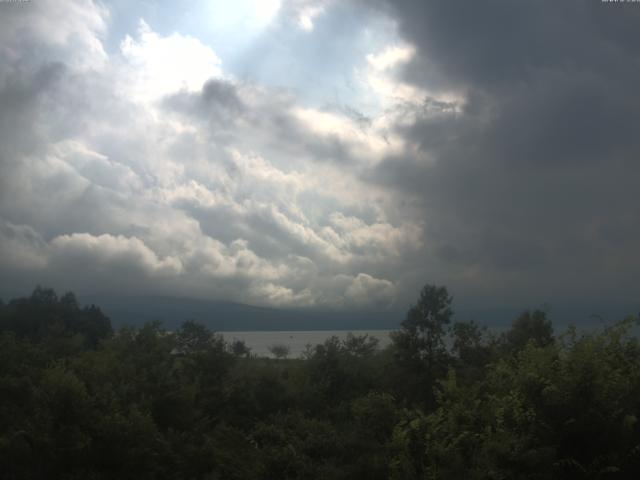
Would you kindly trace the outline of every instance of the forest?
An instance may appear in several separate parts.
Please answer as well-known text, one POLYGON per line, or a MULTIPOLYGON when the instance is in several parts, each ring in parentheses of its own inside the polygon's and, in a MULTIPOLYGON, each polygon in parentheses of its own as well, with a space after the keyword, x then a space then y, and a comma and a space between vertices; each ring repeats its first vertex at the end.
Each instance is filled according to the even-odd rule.
POLYGON ((97 306, 81 306, 72 292, 59 296, 49 288, 37 287, 30 296, 0 303, 0 478, 5 479, 456 479, 577 479, 640 478, 640 346, 636 333, 639 319, 632 316, 596 330, 555 332, 545 310, 524 311, 504 333, 496 334, 472 322, 453 321, 452 298, 445 287, 427 284, 385 350, 371 337, 350 335, 344 341, 335 337, 307 349, 303 359, 258 358, 241 342, 230 342, 195 321, 187 321, 177 330, 168 333, 159 322, 114 331, 107 316, 97 306))

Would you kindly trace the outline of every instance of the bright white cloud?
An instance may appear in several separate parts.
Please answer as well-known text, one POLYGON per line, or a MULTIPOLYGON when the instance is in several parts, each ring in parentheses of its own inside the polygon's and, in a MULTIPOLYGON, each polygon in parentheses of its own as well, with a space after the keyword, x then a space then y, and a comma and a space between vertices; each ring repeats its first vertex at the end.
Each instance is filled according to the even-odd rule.
POLYGON ((266 24, 270 23, 280 10, 282 1, 280 0, 252 0, 253 6, 252 4, 256 16, 260 23, 266 24))
POLYGON ((53 261, 60 263, 60 268, 73 265, 86 270, 96 270, 100 272, 139 270, 145 274, 152 276, 177 275, 181 273, 183 269, 180 260, 174 257, 159 258, 143 241, 135 237, 128 238, 121 235, 114 236, 109 234, 104 234, 97 236, 85 233, 72 233, 74 234, 57 236, 51 242, 53 261))
POLYGON ((367 66, 362 70, 356 68, 356 76, 360 81, 364 90, 373 101, 382 110, 389 110, 399 104, 407 104, 420 105, 427 96, 427 91, 402 81, 399 77, 399 69, 413 58, 416 49, 409 45, 390 45, 379 51, 366 55, 367 66))
MULTIPOLYGON (((394 203, 385 190, 362 181, 361 173, 400 147, 375 119, 368 126, 342 113, 303 106, 294 93, 240 82, 225 74, 214 50, 193 37, 176 32, 163 37, 142 20, 137 32, 121 41, 120 49, 90 68, 65 56, 74 47, 78 59, 96 54, 107 20, 107 12, 90 2, 76 0, 70 12, 77 17, 63 24, 72 29, 49 38, 36 29, 27 33, 34 44, 58 49, 63 68, 26 77, 30 101, 10 112, 0 112, 1 121, 20 119, 35 132, 24 145, 12 142, 13 150, 5 161, 7 141, 0 143, 3 175, 0 204, 2 264, 15 271, 29 272, 74 289, 147 291, 230 299, 265 305, 358 308, 391 304, 397 291, 393 280, 384 278, 422 245, 421 228, 411 226, 410 218, 393 215, 394 203), (75 45, 69 40, 76 34, 85 40, 75 45)), ((268 21, 278 14, 281 2, 266 2, 255 14, 268 21)), ((27 62, 18 44, 10 44, 0 55, 13 55, 12 63, 27 62)), ((15 95, 15 86, 4 80, 5 69, 0 67, 0 96, 15 95)), ((45 10, 37 10, 34 25, 44 21, 45 10)), ((320 14, 304 8, 311 20, 320 14)))
POLYGON ((379 279, 363 273, 359 273, 358 275, 350 279, 350 282, 345 292, 344 297, 347 302, 358 307, 361 307, 373 304, 382 307, 387 307, 394 301, 396 294, 394 284, 387 280, 379 279))
POLYGON ((291 110, 291 114, 307 128, 315 134, 329 140, 338 140, 343 143, 344 147, 353 153, 355 157, 367 163, 372 164, 388 155, 399 152, 402 145, 397 137, 387 135, 385 131, 377 129, 377 124, 369 125, 362 125, 347 116, 321 110, 296 106, 291 110))
POLYGON ((407 44, 402 46, 390 46, 379 52, 370 54, 366 56, 367 62, 376 70, 381 71, 398 66, 396 65, 407 63, 415 54, 415 49, 407 44))
POLYGON ((317 18, 325 13, 330 7, 334 0, 288 0, 288 7, 298 27, 299 28, 307 32, 312 32, 315 27, 314 22, 317 18))
POLYGON ((331 227, 326 227, 325 231, 331 231, 333 237, 337 239, 343 246, 351 251, 359 251, 365 253, 387 256, 399 256, 408 249, 417 251, 422 245, 422 229, 417 225, 409 223, 397 227, 385 222, 378 221, 369 225, 361 219, 353 216, 348 217, 339 212, 334 212, 330 217, 331 227))
POLYGON ((122 54, 129 68, 127 78, 133 86, 135 97, 145 100, 154 100, 165 95, 181 90, 192 91, 199 91, 206 81, 213 77, 221 76, 220 60, 213 50, 195 38, 174 33, 167 37, 162 37, 152 30, 144 20, 140 20, 139 26, 136 38, 128 36, 121 43, 122 54))
POLYGON ((298 24, 300 28, 304 30, 309 32, 314 29, 314 24, 313 22, 316 17, 323 13, 325 7, 321 6, 305 6, 299 14, 298 19, 298 24))
POLYGON ((317 305, 317 300, 312 292, 306 288, 298 292, 295 291, 291 288, 284 287, 270 282, 264 283, 257 283, 251 286, 251 293, 258 298, 266 298, 269 303, 276 306, 289 307, 293 306, 300 307, 311 307, 317 305))

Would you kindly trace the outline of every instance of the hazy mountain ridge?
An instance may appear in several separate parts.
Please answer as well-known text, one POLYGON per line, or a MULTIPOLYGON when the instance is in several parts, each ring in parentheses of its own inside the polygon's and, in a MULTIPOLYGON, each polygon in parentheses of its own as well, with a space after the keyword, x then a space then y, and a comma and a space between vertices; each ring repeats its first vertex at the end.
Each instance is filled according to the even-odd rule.
MULTIPOLYGON (((166 329, 177 329, 185 320, 194 319, 217 331, 275 331, 398 329, 410 305, 391 310, 369 311, 329 311, 281 309, 230 302, 177 297, 155 296, 82 296, 83 304, 93 303, 100 306, 116 328, 126 325, 139 326, 150 320, 160 320, 166 329)), ((632 314, 639 309, 633 305, 595 305, 548 307, 549 315, 557 326, 562 327, 574 324, 584 328, 596 327, 604 322, 610 322, 632 314)), ((482 309, 460 308, 454 309, 454 317, 458 320, 473 320, 491 329, 500 330, 507 327, 522 312, 523 308, 509 307, 497 307, 482 309)))
POLYGON ((86 302, 98 304, 110 318, 115 327, 126 325, 139 326, 150 320, 161 320, 165 328, 172 329, 178 328, 186 319, 193 319, 204 324, 209 328, 216 331, 285 330, 348 330, 371 329, 398 329, 403 316, 402 311, 325 311, 278 309, 230 302, 183 298, 146 296, 126 297, 88 297, 86 302))

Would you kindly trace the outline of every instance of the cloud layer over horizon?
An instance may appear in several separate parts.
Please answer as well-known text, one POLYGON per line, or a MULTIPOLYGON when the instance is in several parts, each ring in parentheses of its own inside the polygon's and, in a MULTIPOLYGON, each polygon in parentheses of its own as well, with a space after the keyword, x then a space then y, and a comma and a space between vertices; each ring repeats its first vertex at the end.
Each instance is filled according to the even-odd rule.
POLYGON ((636 285, 640 283, 640 203, 636 200, 640 166, 640 95, 639 5, 616 6, 587 1, 518 3, 497 1, 459 5, 441 1, 313 2, 297 0, 267 2, 258 9, 248 0, 229 12, 213 1, 218 16, 235 20, 245 30, 219 38, 223 24, 208 27, 202 13, 214 8, 204 1, 181 13, 170 2, 158 1, 132 23, 121 2, 42 1, 0 6, 0 292, 11 295, 42 283, 87 294, 154 294, 230 300, 261 305, 339 310, 405 308, 425 282, 445 284, 470 307, 572 302, 587 298, 614 304, 637 303, 636 285))

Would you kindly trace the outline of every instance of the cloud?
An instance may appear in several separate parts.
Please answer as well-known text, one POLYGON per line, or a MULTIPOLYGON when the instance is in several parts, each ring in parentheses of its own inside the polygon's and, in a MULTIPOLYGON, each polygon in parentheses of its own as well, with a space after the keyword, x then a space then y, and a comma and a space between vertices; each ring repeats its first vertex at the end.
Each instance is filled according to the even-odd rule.
POLYGON ((209 78, 221 76, 220 65, 221 61, 212 49, 204 45, 195 38, 174 33, 167 37, 162 37, 152 30, 142 18, 138 26, 137 38, 133 38, 127 35, 121 43, 120 48, 128 69, 127 81, 133 86, 135 97, 144 100, 153 100, 180 90, 191 91, 199 91, 209 78))
POLYGON ((640 77, 634 27, 639 10, 583 2, 512 4, 500 1, 462 7, 448 2, 391 1, 363 2, 272 2, 263 13, 270 21, 243 56, 248 75, 233 74, 201 32, 178 30, 144 20, 128 35, 112 38, 122 25, 112 25, 109 9, 88 0, 4 6, 7 13, 0 21, 0 193, 2 285, 39 281, 92 292, 125 290, 321 309, 396 308, 411 302, 425 281, 444 283, 468 303, 528 304, 586 295, 618 300, 633 299, 640 261, 633 239, 638 238, 640 211, 635 200, 640 143, 633 129, 640 121, 636 89, 640 77), (306 57, 290 64, 271 63, 277 43, 289 43, 283 51, 306 57), (254 81, 266 62, 275 76, 267 84, 254 81), (304 66, 307 83, 288 82, 304 66), (310 52, 322 52, 323 61, 312 65, 310 52))
POLYGON ((381 307, 387 307, 392 303, 396 296, 395 287, 390 281, 378 279, 366 274, 360 273, 356 277, 351 279, 351 282, 347 288, 345 294, 345 299, 350 302, 360 307, 368 305, 372 303, 381 307))
POLYGON ((1 54, 5 63, 0 75, 5 75, 16 62, 25 63, 31 67, 53 60, 62 61, 75 68, 82 70, 97 68, 103 65, 107 58, 101 39, 107 29, 108 19, 108 11, 92 0, 76 0, 68 2, 61 2, 54 0, 43 0, 26 5, 4 5, 2 11, 2 29, 0 33, 1 54))
POLYGON ((45 268, 47 264, 46 245, 44 241, 38 233, 31 227, 24 225, 15 225, 9 222, 2 220, 0 224, 0 264, 5 272, 15 273, 15 271, 25 270, 31 272, 45 268))
POLYGON ((287 0, 284 5, 284 14, 294 20, 297 27, 306 32, 312 32, 314 29, 314 21, 325 12, 326 9, 332 4, 334 0, 319 0, 314 1, 304 0, 287 0))
MULTIPOLYGON (((384 283, 391 264, 401 264, 406 252, 419 247, 419 228, 414 231, 406 221, 389 218, 385 191, 361 182, 358 170, 369 164, 375 150, 385 150, 376 132, 364 132, 351 117, 327 110, 300 107, 295 93, 240 81, 226 74, 215 52, 194 37, 177 33, 163 36, 142 20, 136 33, 127 37, 93 69, 68 60, 65 44, 53 63, 35 60, 17 45, 11 68, 16 72, 0 82, 0 101, 7 105, 0 118, 9 128, 3 132, 0 217, 5 221, 2 240, 9 254, 4 260, 23 281, 45 282, 87 292, 155 293, 229 299, 267 305, 329 308, 374 306, 375 299, 361 295, 348 300, 333 284, 338 275, 356 279, 361 272, 384 283), (317 118, 328 121, 318 128, 317 118)), ((90 54, 100 44, 109 13, 94 4, 78 1, 70 11, 79 15, 68 24, 89 35, 80 22, 92 7, 97 19, 91 40, 76 45, 78 55, 90 54)), ((57 41, 28 32, 32 43, 53 49, 57 41)), ((33 10, 35 24, 47 10, 33 10)), ((0 283, 6 287, 13 279, 3 275, 0 283)))
POLYGON ((288 288, 272 283, 271 282, 254 284, 251 288, 251 292, 254 297, 266 299, 270 305, 282 307, 312 307, 316 305, 316 300, 314 294, 308 289, 303 289, 302 291, 296 292, 290 288, 288 288))
POLYGON ((267 24, 276 16, 279 11, 281 7, 281 0, 253 0, 253 7, 255 10, 255 14, 261 22, 267 24))
POLYGON ((119 192, 128 192, 137 191, 142 188, 142 182, 138 175, 128 166, 111 161, 107 156, 91 150, 85 144, 69 139, 53 145, 53 153, 57 159, 61 160, 74 169, 77 174, 85 179, 93 185, 119 192))
POLYGON ((138 238, 134 237, 115 236, 108 234, 97 236, 84 233, 74 233, 74 234, 55 237, 51 242, 53 262, 60 264, 59 268, 64 268, 72 265, 76 265, 93 273, 108 274, 110 270, 116 270, 120 273, 135 272, 151 276, 176 275, 181 273, 182 265, 179 259, 171 257, 160 258, 138 238))
POLYGON ((390 46, 386 48, 381 52, 368 54, 366 58, 368 63, 377 71, 383 71, 395 67, 396 65, 406 63, 414 56, 415 52, 411 46, 406 45, 404 46, 390 46))
POLYGON ((395 122, 395 131, 405 140, 406 148, 402 154, 387 156, 370 178, 393 189, 417 205, 425 226, 426 247, 420 259, 428 275, 447 283, 470 299, 485 294, 488 302, 496 302, 493 292, 503 292, 510 297, 502 303, 579 300, 584 295, 630 300, 634 297, 627 279, 637 277, 638 252, 627 240, 640 234, 639 223, 630 220, 639 216, 633 178, 637 178, 640 144, 630 128, 640 121, 636 89, 640 71, 631 23, 638 21, 639 9, 618 9, 596 2, 539 2, 523 4, 501 1, 461 6, 450 2, 389 1, 383 7, 398 20, 399 33, 415 52, 403 70, 404 81, 427 93, 423 105, 411 107, 410 121, 395 122), (610 259, 621 255, 629 261, 629 268, 610 269, 610 259), (456 108, 447 108, 443 93, 458 99, 456 108), (601 233, 610 226, 610 237, 601 233))

